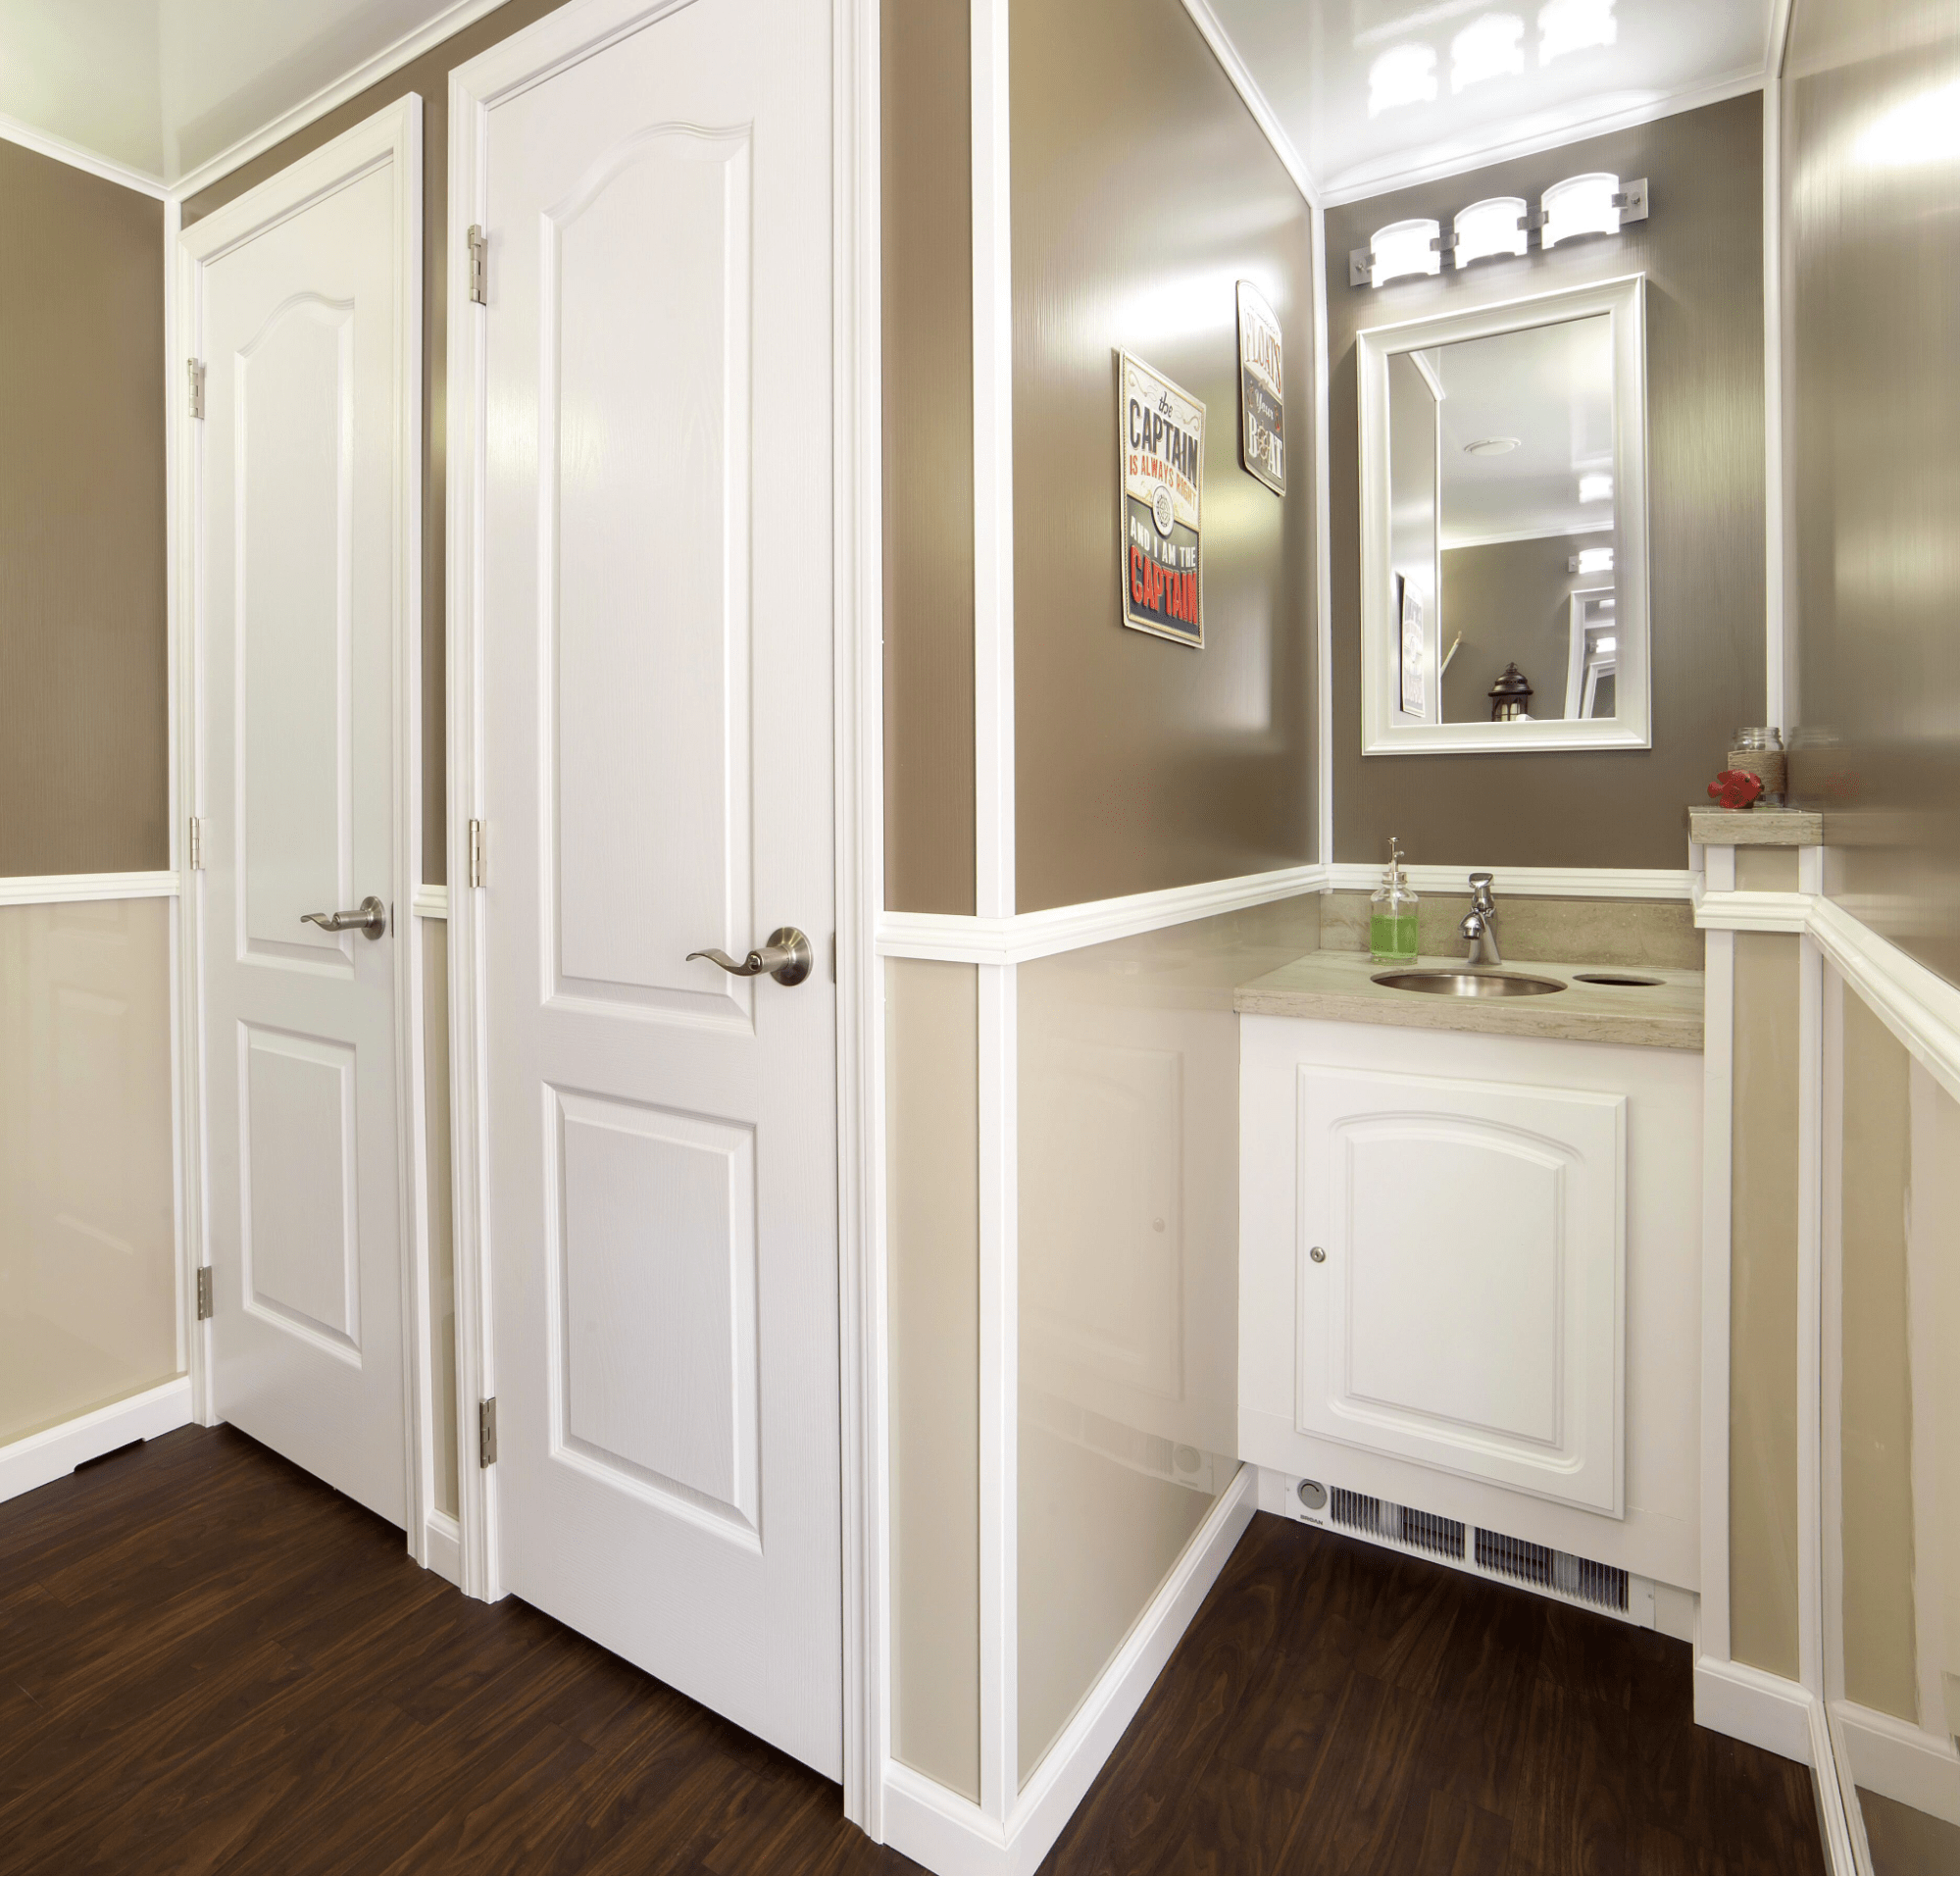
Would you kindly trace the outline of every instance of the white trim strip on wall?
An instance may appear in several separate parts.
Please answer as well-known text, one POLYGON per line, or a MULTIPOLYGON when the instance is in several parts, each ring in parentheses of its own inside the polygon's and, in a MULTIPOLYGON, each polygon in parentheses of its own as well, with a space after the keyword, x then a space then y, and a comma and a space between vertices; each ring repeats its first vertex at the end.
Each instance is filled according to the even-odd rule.
MULTIPOLYGON (((1469 865, 1425 865, 1405 867, 1409 885, 1418 892, 1467 892, 1469 872, 1483 871, 1492 874, 1494 893, 1526 896, 1690 900, 1695 877, 1689 870, 1530 867, 1515 867, 1474 862, 1469 865)), ((1372 890, 1382 882, 1383 865, 1373 863, 1333 863, 1328 870, 1329 890, 1372 890)))
POLYGON ((158 1386, 0 1446, 0 1502, 58 1480, 78 1465, 133 1442, 151 1439, 187 1424, 191 1418, 191 1384, 188 1375, 180 1375, 158 1386))
POLYGON ((176 896, 179 889, 179 876, 173 870, 120 873, 0 877, 0 905, 52 904, 176 896))
POLYGON ((36 128, 11 117, 0 115, 0 139, 156 199, 165 199, 171 193, 160 179, 134 168, 101 156, 68 140, 36 128))
POLYGON ((1302 157, 1267 97, 1251 75, 1226 29, 1218 20, 1208 0, 1183 0, 1184 8, 1277 157, 1311 209, 1321 206, 1318 190, 1302 157))
POLYGON ((447 920, 449 907, 449 892, 446 885, 422 884, 415 888, 411 898, 411 913, 418 918, 447 920))

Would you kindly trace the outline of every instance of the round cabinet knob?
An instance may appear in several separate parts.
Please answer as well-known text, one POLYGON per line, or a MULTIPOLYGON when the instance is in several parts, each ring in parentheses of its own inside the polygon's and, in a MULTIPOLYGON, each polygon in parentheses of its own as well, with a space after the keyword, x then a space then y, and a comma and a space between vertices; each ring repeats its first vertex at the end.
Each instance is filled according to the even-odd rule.
POLYGON ((1309 1256, 1317 1264, 1325 1263, 1328 1255, 1326 1249, 1319 1245, 1315 1245, 1310 1248, 1309 1256))

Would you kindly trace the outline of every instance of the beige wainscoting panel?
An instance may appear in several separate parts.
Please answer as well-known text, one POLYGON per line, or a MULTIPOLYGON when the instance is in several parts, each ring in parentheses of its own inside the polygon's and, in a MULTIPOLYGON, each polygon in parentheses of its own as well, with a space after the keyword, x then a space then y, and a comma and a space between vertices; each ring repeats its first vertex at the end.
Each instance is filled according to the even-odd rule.
POLYGON ((435 1454, 435 1504, 453 1518, 459 1513, 456 1311, 453 1252, 453 1209, 450 1126, 447 921, 420 920, 424 959, 424 1040, 430 1321, 433 1329, 433 1422, 431 1433, 435 1454))
POLYGON ((1316 946, 1319 896, 1306 896, 1041 959, 1019 967, 1020 1233, 1019 1649, 1019 1774, 1024 1783, 1074 1713, 1237 1467, 1238 1045, 1233 988, 1316 946))
POLYGON ((1911 1131, 1909 1058, 1904 1048, 1856 993, 1846 989, 1842 1020, 1841 1297, 1841 1610, 1845 1695, 1850 1700, 1908 1721, 1917 1719, 1912 1468, 1912 1398, 1907 1235, 1911 1131))
POLYGON ((141 1391, 179 1374, 171 1082, 170 900, 154 899, 0 907, 0 1445, 141 1391))
POLYGON ((980 1799, 979 1042, 978 968, 965 964, 894 959, 885 965, 887 1182, 886 1262, 889 1404, 892 1682, 892 1751, 899 1760, 977 1802, 980 1799))
POLYGON ((1758 891, 1794 891, 1798 889, 1798 866, 1796 849, 1792 847, 1768 847, 1737 845, 1735 852, 1735 887, 1737 890, 1758 891))
POLYGON ((1799 1676, 1797 1598, 1797 1223, 1799 938, 1742 931, 1735 935, 1732 1237, 1731 1417, 1731 1654, 1737 1660, 1793 1680, 1799 1676))
MULTIPOLYGON (((1913 1060, 1909 1069, 1913 1139, 1909 1226, 1915 1311, 1932 1315, 1930 1324, 1915 1320, 1915 1346, 1942 1352, 1944 1358, 1923 1364, 1915 1398, 1932 1429, 1921 1426, 1918 1437, 1933 1449, 1920 1457, 1915 1477, 1931 1486, 1935 1506, 1922 1509, 1915 1529, 1931 1538, 1935 1556, 1914 1559, 1918 1606, 1930 1611, 1940 1644, 1936 1664, 1947 1728, 1960 1733, 1960 1361, 1951 1358, 1960 1347, 1960 1107, 1922 1064, 1913 1060)), ((1924 1715, 1921 1722, 1935 1732, 1942 1723, 1924 1715)))

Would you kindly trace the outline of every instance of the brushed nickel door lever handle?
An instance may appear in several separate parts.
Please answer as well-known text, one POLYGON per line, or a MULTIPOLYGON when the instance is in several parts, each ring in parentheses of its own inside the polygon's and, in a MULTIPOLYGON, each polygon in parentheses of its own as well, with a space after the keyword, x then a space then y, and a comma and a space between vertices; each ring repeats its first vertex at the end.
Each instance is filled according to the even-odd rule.
POLYGON ((745 959, 738 961, 717 947, 688 953, 688 960, 706 958, 730 975, 747 978, 767 974, 785 987, 793 987, 805 981, 810 975, 813 959, 811 944, 805 934, 795 927, 782 927, 773 932, 765 945, 749 951, 745 959))
POLYGON ((377 896, 368 895, 356 909, 331 912, 309 913, 301 916, 301 923, 313 923, 326 931, 335 933, 348 930, 360 930, 372 940, 380 938, 386 930, 386 908, 377 896))

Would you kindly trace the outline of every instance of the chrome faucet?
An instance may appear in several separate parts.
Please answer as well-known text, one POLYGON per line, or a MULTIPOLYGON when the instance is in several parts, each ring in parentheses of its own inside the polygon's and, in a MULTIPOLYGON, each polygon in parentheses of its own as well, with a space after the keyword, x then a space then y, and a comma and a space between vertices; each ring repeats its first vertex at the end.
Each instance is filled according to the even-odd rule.
POLYGON ((1498 912, 1491 893, 1491 873, 1480 872, 1469 875, 1473 898, 1472 906, 1459 924, 1459 933, 1468 942, 1467 965, 1473 969, 1501 967, 1502 963, 1497 938, 1498 912))

